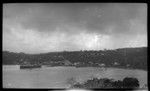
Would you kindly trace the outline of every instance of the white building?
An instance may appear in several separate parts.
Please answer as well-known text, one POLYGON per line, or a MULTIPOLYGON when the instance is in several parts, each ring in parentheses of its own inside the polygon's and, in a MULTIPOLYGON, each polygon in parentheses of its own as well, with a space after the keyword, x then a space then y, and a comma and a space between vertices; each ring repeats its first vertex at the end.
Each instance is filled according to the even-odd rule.
POLYGON ((72 64, 69 60, 65 60, 64 63, 66 65, 71 65, 72 64))
POLYGON ((129 64, 125 65, 128 67, 131 65, 129 64))
POLYGON ((119 65, 119 63, 118 62, 114 62, 114 65, 119 65))
POLYGON ((105 66, 105 64, 103 63, 101 64, 98 65, 100 66, 105 66))

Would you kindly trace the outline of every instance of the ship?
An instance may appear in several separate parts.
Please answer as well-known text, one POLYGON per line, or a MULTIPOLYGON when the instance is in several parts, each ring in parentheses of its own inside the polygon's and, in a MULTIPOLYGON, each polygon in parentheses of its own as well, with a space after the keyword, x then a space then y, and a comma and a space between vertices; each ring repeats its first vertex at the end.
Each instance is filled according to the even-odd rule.
POLYGON ((20 69, 28 69, 41 68, 42 66, 43 65, 35 64, 31 64, 27 61, 23 61, 23 59, 21 59, 22 64, 20 65, 20 69))
POLYGON ((40 68, 43 66, 39 65, 20 65, 20 69, 29 69, 40 68))

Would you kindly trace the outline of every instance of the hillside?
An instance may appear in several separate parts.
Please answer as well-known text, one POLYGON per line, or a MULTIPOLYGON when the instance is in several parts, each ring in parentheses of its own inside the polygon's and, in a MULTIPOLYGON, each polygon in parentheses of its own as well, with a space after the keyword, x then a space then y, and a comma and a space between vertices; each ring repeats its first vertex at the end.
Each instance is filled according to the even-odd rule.
POLYGON ((90 51, 71 51, 57 52, 53 52, 38 54, 30 54, 20 53, 16 53, 5 51, 3 51, 3 65, 13 65, 32 64, 48 65, 53 66, 63 66, 65 65, 81 67, 90 66, 102 66, 113 67, 117 67, 130 68, 147 70, 147 47, 140 47, 138 48, 122 48, 114 50, 110 50, 90 51))

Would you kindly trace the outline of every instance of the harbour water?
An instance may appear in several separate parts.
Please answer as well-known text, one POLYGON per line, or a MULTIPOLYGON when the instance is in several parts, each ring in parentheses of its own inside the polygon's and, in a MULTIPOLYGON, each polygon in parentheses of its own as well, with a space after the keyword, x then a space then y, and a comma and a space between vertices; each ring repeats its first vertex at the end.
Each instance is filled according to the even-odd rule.
POLYGON ((4 65, 6 66, 3 66, 3 87, 6 88, 67 88, 71 85, 68 83, 69 79, 74 79, 78 82, 83 82, 89 79, 94 77, 101 78, 111 78, 117 80, 121 80, 126 77, 135 77, 139 80, 140 84, 140 88, 141 87, 145 84, 147 84, 147 71, 139 70, 124 69, 114 68, 110 68, 104 69, 106 68, 90 67, 79 68, 73 67, 46 67, 42 66, 42 68, 35 69, 29 70, 20 70, 19 66, 18 65, 8 66, 4 65))

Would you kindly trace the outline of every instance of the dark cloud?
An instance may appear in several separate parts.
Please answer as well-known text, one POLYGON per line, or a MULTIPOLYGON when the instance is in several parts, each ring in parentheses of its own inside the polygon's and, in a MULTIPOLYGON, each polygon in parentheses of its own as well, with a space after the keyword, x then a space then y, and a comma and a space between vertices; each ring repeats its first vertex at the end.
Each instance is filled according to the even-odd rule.
POLYGON ((121 47, 125 45, 128 46, 128 42, 140 39, 140 42, 135 46, 142 45, 141 43, 145 44, 146 41, 144 40, 147 34, 147 5, 143 3, 79 3, 61 3, 57 4, 52 3, 34 4, 21 4, 17 3, 15 4, 4 4, 3 7, 3 33, 5 41, 5 48, 7 44, 10 50, 12 48, 6 43, 12 42, 14 48, 18 42, 18 50, 29 49, 33 49, 36 51, 47 50, 47 49, 55 51, 56 50, 63 50, 63 48, 67 50, 77 50, 89 48, 96 48, 94 41, 98 42, 102 40, 100 44, 103 45, 100 47, 104 48, 106 46, 112 48, 121 47), (95 36, 99 36, 105 36, 96 40, 94 40, 95 36), (42 40, 41 44, 36 44, 42 40), (141 40, 139 35, 142 35, 141 40), (115 46, 116 43, 120 45, 115 46), (51 46, 57 46, 55 47, 49 47, 51 46), (24 47, 21 45, 26 45, 24 47))
POLYGON ((19 5, 14 8, 16 9, 9 11, 13 14, 8 13, 13 17, 15 15, 19 17, 23 17, 24 18, 23 21, 20 21, 23 27, 25 28, 34 29, 42 32, 45 31, 56 31, 54 30, 58 27, 63 28, 62 31, 67 32, 73 31, 70 29, 64 28, 65 25, 70 26, 79 27, 83 27, 89 32, 93 32, 104 33, 109 34, 109 33, 113 34, 120 33, 132 33, 129 31, 133 31, 135 30, 130 30, 130 21, 136 19, 140 20, 140 23, 142 23, 146 24, 146 18, 144 19, 142 18, 146 16, 146 5, 145 3, 143 8, 143 4, 102 4, 104 5, 98 4, 94 5, 94 4, 68 4, 52 4, 32 5, 34 4, 28 5, 29 4, 21 6, 19 5), (111 33, 108 29, 110 27, 113 26, 113 29, 111 33), (140 9, 142 8, 143 10, 140 9), (16 12, 13 11, 15 10, 16 12))
MULTIPOLYGON (((130 21, 136 19, 141 20, 140 23, 142 23, 146 24, 146 19, 143 19, 143 17, 146 17, 146 8, 147 7, 142 7, 143 8, 145 9, 145 11, 141 11, 141 7, 141 6, 138 4, 112 4, 112 5, 104 7, 101 7, 101 12, 102 10, 101 16, 100 18, 94 17, 88 17, 86 18, 90 18, 89 21, 87 21, 87 28, 90 30, 96 30, 97 32, 104 33, 109 33, 108 28, 109 26, 113 26, 114 28, 112 32, 110 32, 115 34, 118 33, 130 33, 130 31, 132 31, 136 32, 136 30, 131 30, 129 29, 131 24, 130 25, 130 21)), ((84 18, 86 19, 84 20, 89 20, 88 19, 84 18)))

